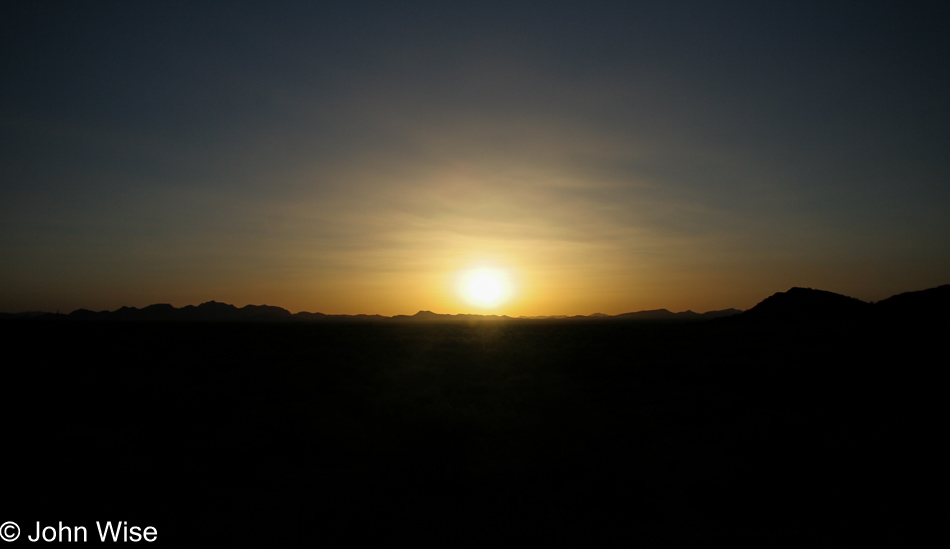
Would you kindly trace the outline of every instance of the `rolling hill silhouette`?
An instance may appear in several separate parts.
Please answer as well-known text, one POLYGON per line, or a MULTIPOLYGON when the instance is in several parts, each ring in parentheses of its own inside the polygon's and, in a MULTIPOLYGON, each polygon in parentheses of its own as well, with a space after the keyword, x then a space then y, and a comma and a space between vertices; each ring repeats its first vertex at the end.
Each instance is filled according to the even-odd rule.
POLYGON ((908 319, 918 319, 924 321, 936 321, 947 318, 950 313, 950 285, 943 285, 938 287, 920 291, 902 293, 880 301, 874 304, 874 308, 881 314, 890 317, 908 319))
POLYGON ((827 291, 798 287, 794 287, 786 292, 775 293, 741 315, 744 320, 782 322, 836 322, 861 320, 871 313, 871 304, 857 299, 827 291))
POLYGON ((774 294, 733 319, 738 321, 754 322, 826 325, 845 322, 854 323, 888 322, 893 323, 910 322, 921 324, 945 321, 950 311, 950 285, 943 285, 931 289, 902 293, 875 303, 870 303, 832 292, 808 288, 794 287, 787 291, 774 294))

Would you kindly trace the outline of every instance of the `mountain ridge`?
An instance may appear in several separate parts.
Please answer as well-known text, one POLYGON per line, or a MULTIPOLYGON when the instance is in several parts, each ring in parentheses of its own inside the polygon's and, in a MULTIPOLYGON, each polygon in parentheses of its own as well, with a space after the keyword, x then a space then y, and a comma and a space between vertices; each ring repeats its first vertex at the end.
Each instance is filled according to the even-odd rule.
POLYGON ((950 310, 950 284, 923 290, 900 293, 874 304, 837 293, 810 288, 792 287, 788 291, 772 294, 747 311, 732 308, 702 313, 692 311, 672 312, 665 308, 616 314, 520 316, 472 314, 468 313, 446 314, 423 309, 412 315, 385 316, 377 314, 330 314, 307 312, 292 313, 281 307, 269 305, 248 305, 241 307, 213 300, 196 305, 188 305, 178 308, 166 303, 153 304, 142 308, 124 306, 114 311, 93 311, 80 308, 64 315, 38 312, 20 313, 0 313, 0 319, 35 320, 50 319, 130 321, 243 322, 299 321, 304 322, 466 322, 544 320, 551 321, 641 321, 664 322, 702 321, 726 318, 737 320, 761 322, 819 320, 823 322, 855 321, 884 315, 913 317, 946 315, 945 311, 950 310))

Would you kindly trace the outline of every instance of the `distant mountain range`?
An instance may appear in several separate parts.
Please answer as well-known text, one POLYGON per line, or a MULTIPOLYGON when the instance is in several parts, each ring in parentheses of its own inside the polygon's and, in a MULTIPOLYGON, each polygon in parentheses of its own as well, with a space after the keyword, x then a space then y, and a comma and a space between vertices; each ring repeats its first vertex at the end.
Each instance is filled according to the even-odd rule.
POLYGON ((599 313, 590 315, 562 316, 511 317, 506 315, 452 314, 441 314, 426 310, 420 311, 413 315, 397 315, 390 317, 379 315, 334 315, 306 312, 292 313, 280 307, 264 305, 249 305, 239 308, 233 305, 214 301, 210 301, 197 306, 192 305, 176 308, 169 304, 155 304, 140 309, 133 307, 123 307, 114 311, 95 311, 80 309, 66 315, 33 312, 12 314, 0 314, 0 318, 92 320, 124 321, 245 322, 299 321, 320 322, 455 322, 533 320, 636 320, 667 321, 701 320, 741 314, 739 309, 730 309, 699 314, 692 311, 674 313, 665 309, 627 313, 613 316, 599 313))
POLYGON ((298 321, 321 322, 465 322, 527 320, 602 321, 699 321, 730 317, 739 321, 772 322, 815 320, 823 322, 851 321, 881 316, 913 318, 943 316, 950 308, 950 284, 926 290, 903 293, 872 304, 857 299, 827 291, 795 287, 787 291, 774 294, 747 311, 731 309, 698 313, 692 311, 672 312, 666 309, 651 310, 610 315, 598 313, 590 315, 560 316, 510 317, 505 315, 441 314, 430 311, 420 311, 413 315, 398 315, 390 317, 379 315, 331 315, 307 312, 292 313, 280 307, 264 305, 249 305, 239 308, 233 305, 214 301, 177 308, 169 304, 155 304, 143 308, 123 307, 114 311, 94 311, 80 309, 66 315, 36 312, 14 313, 0 313, 0 319, 50 320, 54 319, 123 321, 246 322, 298 321))

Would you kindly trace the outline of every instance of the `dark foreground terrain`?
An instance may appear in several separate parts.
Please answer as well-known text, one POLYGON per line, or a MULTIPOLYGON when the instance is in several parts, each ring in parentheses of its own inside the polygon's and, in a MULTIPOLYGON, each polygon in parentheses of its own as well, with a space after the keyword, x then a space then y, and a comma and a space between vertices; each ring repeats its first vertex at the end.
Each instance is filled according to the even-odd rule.
POLYGON ((95 520, 157 526, 161 545, 178 546, 190 541, 278 547, 280 543, 356 544, 362 540, 444 546, 547 540, 558 542, 633 541, 636 545, 729 542, 760 546, 849 546, 866 537, 901 542, 926 528, 936 513, 920 503, 937 484, 938 446, 944 433, 938 384, 947 324, 932 318, 776 318, 746 314, 733 318, 691 323, 526 321, 466 323, 155 323, 7 321, 1 324, 5 345, 2 517, 33 533, 36 523, 85 525, 95 539, 95 520))

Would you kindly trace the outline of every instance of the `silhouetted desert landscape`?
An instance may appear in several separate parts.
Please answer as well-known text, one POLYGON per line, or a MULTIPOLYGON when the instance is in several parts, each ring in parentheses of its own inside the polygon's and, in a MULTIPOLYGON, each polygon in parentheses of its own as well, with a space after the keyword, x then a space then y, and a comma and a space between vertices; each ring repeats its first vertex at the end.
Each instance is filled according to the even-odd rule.
POLYGON ((833 546, 866 537, 902 539, 926 518, 919 494, 935 472, 936 383, 950 297, 950 285, 869 303, 824 291, 796 288, 769 297, 750 310, 712 318, 660 314, 534 319, 440 316, 295 319, 278 308, 253 308, 241 319, 225 304, 59 315, 5 315, 1 324, 9 342, 4 377, 6 430, 4 500, 15 501, 24 521, 75 522, 112 519, 157 526, 166 545, 194 539, 247 545, 347 543, 371 540, 457 544, 523 540, 583 543, 616 540, 645 544, 723 541, 769 546, 833 546), (217 311, 217 318, 200 318, 201 311, 217 311))
POLYGON ((950 31, 950 10, 939 2, 614 2, 250 1, 64 2, 0 1, 0 327, 2 331, 0 543, 153 543, 172 547, 525 546, 917 547, 932 544, 943 487, 941 371, 950 315, 950 31))

